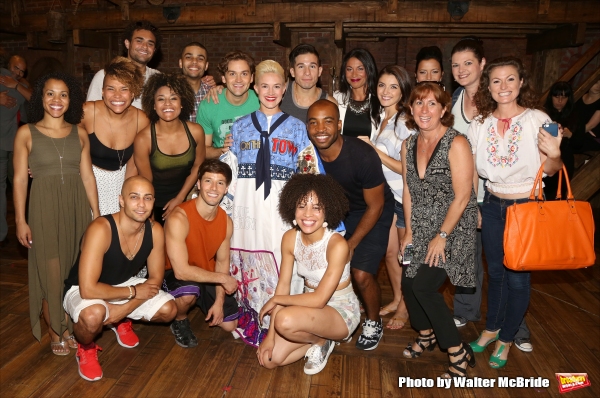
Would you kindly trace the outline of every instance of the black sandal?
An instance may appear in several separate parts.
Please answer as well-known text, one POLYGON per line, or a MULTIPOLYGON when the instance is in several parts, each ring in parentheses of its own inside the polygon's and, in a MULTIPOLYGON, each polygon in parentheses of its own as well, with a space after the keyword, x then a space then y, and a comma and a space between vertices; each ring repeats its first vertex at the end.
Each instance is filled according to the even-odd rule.
POLYGON ((421 349, 421 351, 417 351, 412 348, 412 344, 410 342, 403 353, 404 358, 417 358, 426 350, 433 351, 437 344, 437 340, 433 332, 426 335, 423 335, 419 333, 419 335, 415 342, 421 349), (428 345, 423 345, 423 343, 428 343, 428 345), (408 355, 405 353, 408 352, 408 355))
POLYGON ((460 350, 454 353, 448 352, 449 358, 449 363, 448 372, 444 374, 444 378, 450 379, 456 377, 466 377, 467 371, 467 367, 463 368, 459 366, 465 362, 467 362, 472 369, 475 365, 475 360, 474 353, 470 345, 463 342, 460 350), (451 361, 450 357, 458 357, 463 356, 455 362, 451 361), (457 370, 457 371, 461 373, 454 372, 453 368, 457 370))

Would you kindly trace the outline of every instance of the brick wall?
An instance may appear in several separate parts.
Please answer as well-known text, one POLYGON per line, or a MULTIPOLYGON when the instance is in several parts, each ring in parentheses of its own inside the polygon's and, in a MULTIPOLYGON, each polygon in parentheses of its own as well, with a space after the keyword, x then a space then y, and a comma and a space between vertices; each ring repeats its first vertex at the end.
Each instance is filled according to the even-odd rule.
MULTIPOLYGON (((273 59, 280 63, 287 71, 288 62, 285 48, 272 42, 272 32, 255 32, 191 33, 182 32, 177 34, 165 34, 162 50, 151 65, 163 71, 177 71, 181 48, 190 41, 199 41, 208 48, 210 65, 209 72, 218 82, 220 78, 217 68, 218 60, 228 52, 239 49, 250 53, 258 63, 265 59, 273 59)), ((452 38, 389 38, 381 42, 369 42, 347 41, 346 51, 356 47, 366 48, 372 53, 379 68, 396 63, 406 68, 412 76, 414 72, 416 54, 422 46, 438 45, 444 55, 445 82, 450 88, 453 81, 450 66, 450 51, 458 39, 452 38)), ((27 59, 29 67, 42 57, 54 57, 65 64, 65 70, 70 71, 77 76, 85 90, 95 72, 119 51, 109 54, 107 50, 74 47, 73 52, 73 60, 67 61, 67 52, 60 52, 37 50, 28 50, 26 40, 4 40, 1 45, 8 53, 22 55, 27 59)), ((321 55, 323 70, 321 81, 323 89, 328 90, 331 82, 330 72, 334 62, 336 48, 333 39, 333 32, 298 32, 299 43, 309 43, 315 46, 321 55)), ((490 60, 500 56, 513 55, 521 57, 529 69, 532 63, 532 55, 525 55, 526 39, 484 39, 485 56, 490 60)), ((589 47, 593 41, 600 39, 600 32, 596 31, 588 35, 585 45, 581 47, 565 49, 561 61, 560 74, 564 73, 589 47)), ((600 66, 600 57, 596 57, 571 82, 577 86, 600 66)))

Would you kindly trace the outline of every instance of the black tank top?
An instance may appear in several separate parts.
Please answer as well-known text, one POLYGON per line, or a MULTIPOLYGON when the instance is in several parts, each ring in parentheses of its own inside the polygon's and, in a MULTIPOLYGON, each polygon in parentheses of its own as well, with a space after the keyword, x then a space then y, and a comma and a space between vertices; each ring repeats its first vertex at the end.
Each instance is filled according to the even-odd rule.
POLYGON ((151 144, 150 163, 153 179, 153 185, 155 189, 155 207, 162 207, 179 193, 191 171, 196 157, 196 148, 197 144, 189 130, 186 122, 182 122, 189 141, 189 147, 185 152, 175 155, 168 155, 161 152, 157 143, 155 124, 151 123, 151 144))
MULTIPOLYGON (((118 231, 113 214, 102 216, 109 221, 111 228, 111 243, 103 258, 101 275, 98 282, 114 286, 125 282, 132 277, 135 276, 144 265, 153 248, 152 226, 149 220, 146 220, 145 225, 144 235, 141 241, 141 247, 132 260, 128 259, 121 249, 118 231)), ((78 274, 79 263, 81 254, 80 249, 77 259, 70 272, 68 277, 65 281, 65 293, 74 285, 79 285, 78 274)))
POLYGON ((93 165, 100 168, 111 171, 115 171, 118 170, 128 162, 133 155, 134 150, 133 147, 133 143, 128 147, 124 149, 113 149, 106 146, 99 140, 95 133, 95 101, 94 104, 94 123, 93 132, 89 134, 90 148, 90 153, 93 165))

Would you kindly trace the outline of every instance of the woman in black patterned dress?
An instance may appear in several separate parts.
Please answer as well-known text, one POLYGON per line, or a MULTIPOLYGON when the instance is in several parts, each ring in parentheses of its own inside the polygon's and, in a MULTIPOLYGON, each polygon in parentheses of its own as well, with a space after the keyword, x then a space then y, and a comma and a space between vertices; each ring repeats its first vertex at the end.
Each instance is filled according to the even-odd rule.
POLYGON ((467 362, 472 368, 475 364, 472 348, 466 343, 462 343, 452 315, 439 290, 448 276, 453 285, 463 289, 473 289, 475 285, 474 271, 477 217, 476 199, 472 181, 473 163, 470 146, 466 138, 452 128, 451 97, 439 85, 429 82, 421 82, 413 91, 409 100, 412 115, 408 116, 406 124, 408 128, 418 130, 418 134, 404 141, 402 149, 404 190, 403 195, 406 225, 406 233, 402 243, 402 252, 410 242, 414 250, 411 264, 405 270, 402 286, 412 325, 420 333, 414 344, 409 344, 403 353, 406 358, 419 357, 425 349, 432 351, 438 342, 440 347, 448 350, 449 368, 444 378, 466 376, 467 362))

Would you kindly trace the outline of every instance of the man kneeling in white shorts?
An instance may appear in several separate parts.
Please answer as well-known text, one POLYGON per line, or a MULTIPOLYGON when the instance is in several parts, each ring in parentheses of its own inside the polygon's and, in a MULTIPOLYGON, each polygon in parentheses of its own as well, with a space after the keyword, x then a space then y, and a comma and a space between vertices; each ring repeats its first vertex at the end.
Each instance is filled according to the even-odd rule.
POLYGON ((152 184, 144 177, 134 176, 124 182, 120 197, 121 212, 100 217, 91 223, 83 237, 79 256, 65 282, 65 294, 63 306, 74 322, 74 333, 78 342, 77 359, 80 377, 92 382, 101 379, 103 373, 98 360, 97 351, 102 349, 93 341, 106 325, 114 331, 121 346, 131 349, 140 343, 132 328, 131 319, 155 322, 169 322, 175 317, 177 309, 173 297, 160 289, 165 269, 164 234, 161 225, 149 220, 154 204, 154 190, 152 184), (145 263, 148 269, 148 279, 134 277, 145 263))

